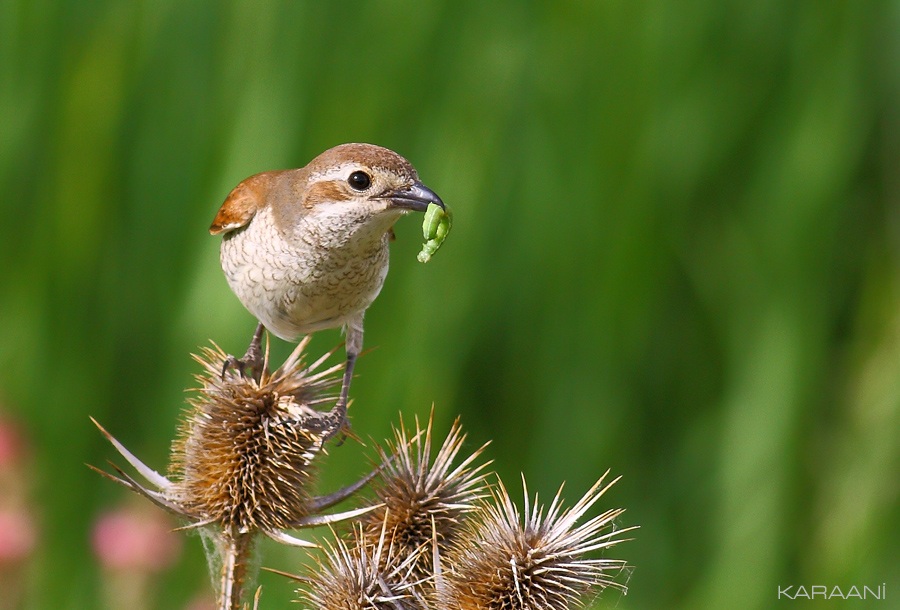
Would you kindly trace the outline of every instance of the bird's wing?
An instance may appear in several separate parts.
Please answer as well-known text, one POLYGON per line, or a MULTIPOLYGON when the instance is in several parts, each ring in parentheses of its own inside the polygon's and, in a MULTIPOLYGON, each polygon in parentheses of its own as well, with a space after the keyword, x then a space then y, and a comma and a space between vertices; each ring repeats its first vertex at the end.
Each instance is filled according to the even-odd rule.
POLYGON ((223 203, 209 229, 210 234, 214 235, 235 230, 248 224, 264 204, 274 174, 281 172, 264 172, 247 178, 234 188, 223 203))

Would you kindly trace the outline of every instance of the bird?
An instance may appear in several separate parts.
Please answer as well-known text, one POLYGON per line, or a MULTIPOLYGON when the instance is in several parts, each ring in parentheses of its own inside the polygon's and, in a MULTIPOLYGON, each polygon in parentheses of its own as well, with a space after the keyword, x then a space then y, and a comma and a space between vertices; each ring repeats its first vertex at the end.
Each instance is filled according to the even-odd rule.
POLYGON ((347 407, 354 366, 363 346, 363 315, 382 290, 389 267, 389 242, 394 239, 393 226, 399 218, 411 212, 424 212, 431 203, 445 209, 442 199, 422 182, 412 164, 393 150, 372 144, 347 143, 325 150, 302 168, 261 172, 241 181, 226 197, 208 231, 213 235, 221 235, 220 263, 229 286, 246 309, 259 321, 244 358, 229 360, 242 375, 249 369, 258 380, 262 370, 261 341, 264 329, 288 342, 317 331, 341 327, 345 334, 346 362, 338 401, 331 412, 338 423, 337 429, 348 429, 347 407))

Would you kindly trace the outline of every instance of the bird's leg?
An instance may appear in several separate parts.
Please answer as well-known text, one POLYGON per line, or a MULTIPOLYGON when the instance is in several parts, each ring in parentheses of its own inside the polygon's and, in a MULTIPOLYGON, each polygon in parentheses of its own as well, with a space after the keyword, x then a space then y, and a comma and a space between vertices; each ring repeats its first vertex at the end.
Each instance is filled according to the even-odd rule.
POLYGON ((256 381, 260 380, 264 364, 262 348, 261 342, 264 330, 264 325, 260 322, 257 327, 245 353, 241 360, 244 364, 244 367, 251 369, 253 377, 256 381))
POLYGON ((347 357, 340 394, 337 402, 329 414, 334 424, 332 436, 342 430, 345 434, 349 431, 349 423, 347 417, 347 407, 349 400, 349 390, 353 375, 353 371, 356 360, 362 348, 363 336, 362 314, 359 317, 348 322, 346 326, 346 341, 345 341, 347 357))
POLYGON ((261 378, 264 363, 261 342, 262 336, 265 329, 263 324, 259 323, 256 329, 249 345, 243 357, 239 360, 233 356, 229 355, 226 359, 223 365, 222 376, 224 377, 229 368, 234 368, 244 377, 250 376, 258 382, 261 378))
POLYGON ((353 371, 357 355, 348 352, 345 367, 339 399, 333 410, 336 420, 340 422, 339 430, 350 426, 347 417, 347 407, 349 400, 349 389, 353 374, 353 371))

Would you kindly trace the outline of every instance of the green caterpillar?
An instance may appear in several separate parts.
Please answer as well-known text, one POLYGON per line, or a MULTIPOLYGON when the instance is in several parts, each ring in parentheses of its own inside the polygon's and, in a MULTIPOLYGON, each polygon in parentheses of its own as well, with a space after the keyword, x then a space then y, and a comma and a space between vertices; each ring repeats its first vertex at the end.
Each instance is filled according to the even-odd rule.
POLYGON ((423 223, 423 236, 426 241, 423 245, 422 249, 417 256, 417 260, 422 263, 427 263, 435 252, 439 249, 449 233, 452 226, 452 214, 448 208, 444 209, 434 203, 430 203, 426 210, 423 223))

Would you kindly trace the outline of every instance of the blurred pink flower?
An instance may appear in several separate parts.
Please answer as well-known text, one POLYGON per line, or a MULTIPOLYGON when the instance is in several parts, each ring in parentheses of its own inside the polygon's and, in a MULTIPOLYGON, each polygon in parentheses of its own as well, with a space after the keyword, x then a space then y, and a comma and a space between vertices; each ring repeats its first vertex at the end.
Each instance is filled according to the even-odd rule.
POLYGON ((124 508, 102 514, 95 523, 92 537, 93 549, 101 564, 106 568, 112 570, 158 572, 169 566, 176 561, 181 549, 181 539, 172 531, 172 526, 161 513, 131 508, 124 508))
POLYGON ((8 509, 0 508, 0 566, 20 562, 29 557, 35 547, 37 539, 37 529, 31 515, 23 510, 10 508, 8 509))

